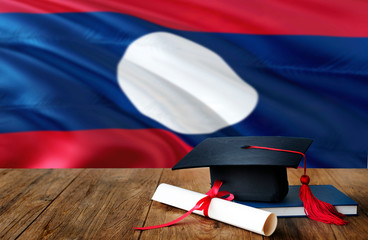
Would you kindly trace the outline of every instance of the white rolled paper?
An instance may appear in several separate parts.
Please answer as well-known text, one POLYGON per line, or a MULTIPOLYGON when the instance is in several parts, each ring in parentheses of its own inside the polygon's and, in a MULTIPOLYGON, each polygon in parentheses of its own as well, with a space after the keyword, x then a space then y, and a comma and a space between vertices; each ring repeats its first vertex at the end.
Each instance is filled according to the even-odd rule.
MULTIPOLYGON (((213 198, 209 207, 208 214, 210 218, 219 221, 244 229, 266 236, 270 236, 275 231, 277 224, 277 218, 274 213, 262 210, 244 205, 218 198, 213 198)), ((178 187, 163 183, 158 186, 151 200, 153 200, 175 207, 188 211, 194 207, 199 200, 206 196, 205 194, 199 193, 178 187)), ((203 216, 203 212, 196 210, 195 213, 203 216)))

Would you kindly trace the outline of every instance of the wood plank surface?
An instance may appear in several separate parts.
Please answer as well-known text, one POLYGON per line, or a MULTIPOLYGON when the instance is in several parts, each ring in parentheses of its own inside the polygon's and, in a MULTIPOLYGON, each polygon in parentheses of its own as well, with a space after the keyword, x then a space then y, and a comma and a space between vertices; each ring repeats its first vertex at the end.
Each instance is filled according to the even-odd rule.
POLYGON ((133 226, 142 226, 150 206, 151 202, 149 200, 156 188, 163 169, 87 169, 61 194, 25 232, 21 235, 19 239, 115 239, 138 239, 140 232, 132 229, 133 226))
MULTIPOLYGON (((261 238, 270 239, 368 239, 368 218, 366 212, 368 208, 368 169, 356 169, 352 170, 342 169, 309 169, 308 173, 311 179, 311 185, 316 185, 329 184, 333 185, 359 203, 359 216, 350 216, 345 218, 351 223, 346 226, 339 226, 326 224, 311 220, 305 217, 283 218, 278 218, 278 226, 274 234, 270 237, 265 237, 200 216, 193 214, 185 219, 181 225, 146 231, 142 232, 141 239, 263 239, 261 238)), ((162 177, 160 183, 167 183, 195 191, 204 193, 208 191, 210 187, 210 180, 208 168, 202 169, 194 169, 174 171, 165 169, 162 177)), ((154 202, 148 215, 145 226, 155 225, 165 223, 180 217, 185 211, 177 209, 155 202, 154 202)), ((300 177, 303 173, 303 169, 288 169, 288 177, 290 185, 300 185, 300 177)))
MULTIPOLYGON (((277 229, 271 237, 266 237, 194 214, 191 215, 177 225, 165 228, 145 231, 132 230, 133 227, 146 226, 166 223, 181 216, 186 212, 157 202, 150 201, 152 196, 159 183, 167 183, 206 194, 210 187, 209 168, 172 171, 168 169, 56 169, 52 170, 20 169, 0 169, 0 239, 159 239, 368 239, 368 169, 309 169, 308 174, 311 178, 311 185, 324 184, 331 184, 359 203, 357 216, 349 216, 345 218, 350 222, 347 226, 336 226, 313 221, 305 217, 279 218, 277 229)), ((299 179, 302 174, 302 169, 288 169, 288 177, 290 185, 300 185, 299 179)))
POLYGON ((67 171, 62 171, 46 169, 25 169, 19 170, 9 169, 0 170, 0 239, 14 239, 26 229, 52 202, 75 178, 83 170, 77 169, 71 169, 67 171))

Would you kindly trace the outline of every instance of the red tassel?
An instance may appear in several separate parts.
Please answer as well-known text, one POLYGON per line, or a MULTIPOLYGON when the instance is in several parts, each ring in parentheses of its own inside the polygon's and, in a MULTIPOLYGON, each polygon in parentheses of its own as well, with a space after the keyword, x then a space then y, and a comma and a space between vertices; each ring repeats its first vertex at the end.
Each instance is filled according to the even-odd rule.
POLYGON ((342 219, 346 216, 338 212, 333 205, 319 200, 313 195, 308 185, 310 180, 309 176, 303 175, 300 180, 301 180, 302 186, 301 185, 299 196, 303 203, 304 207, 304 212, 310 219, 318 221, 325 223, 340 225, 346 225, 348 222, 342 219))
POLYGON ((296 151, 258 146, 248 146, 245 148, 252 148, 269 150, 294 153, 302 155, 304 159, 304 175, 302 175, 301 180, 302 185, 300 188, 299 196, 303 203, 304 207, 304 212, 310 219, 318 221, 325 223, 340 225, 346 225, 348 222, 342 219, 346 216, 337 211, 334 206, 328 203, 318 200, 312 193, 308 185, 310 181, 309 175, 306 175, 306 158, 304 153, 296 151))

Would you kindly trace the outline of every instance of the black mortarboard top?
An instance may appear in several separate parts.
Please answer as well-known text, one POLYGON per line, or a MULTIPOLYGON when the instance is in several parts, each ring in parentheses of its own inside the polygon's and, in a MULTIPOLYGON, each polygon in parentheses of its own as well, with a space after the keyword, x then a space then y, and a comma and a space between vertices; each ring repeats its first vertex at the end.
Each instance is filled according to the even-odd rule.
POLYGON ((271 151, 263 149, 258 149, 246 148, 250 146, 256 146, 288 150, 305 153, 313 141, 312 139, 302 138, 270 136, 255 136, 253 137, 230 137, 208 138, 199 144, 172 168, 173 170, 180 169, 202 167, 210 167, 211 181, 211 185, 217 179, 223 182, 221 189, 223 191, 228 191, 235 195, 235 200, 244 201, 253 201, 276 202, 280 201, 285 197, 288 192, 288 184, 286 167, 292 167, 297 168, 303 155, 289 152, 271 151))

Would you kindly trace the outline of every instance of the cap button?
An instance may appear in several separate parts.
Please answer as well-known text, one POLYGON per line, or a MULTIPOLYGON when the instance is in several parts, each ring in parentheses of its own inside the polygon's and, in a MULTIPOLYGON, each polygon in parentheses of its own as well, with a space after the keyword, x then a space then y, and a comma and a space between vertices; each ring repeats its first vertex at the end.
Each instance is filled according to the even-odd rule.
POLYGON ((309 176, 307 175, 302 175, 300 179, 301 183, 307 185, 309 184, 310 180, 309 176))

